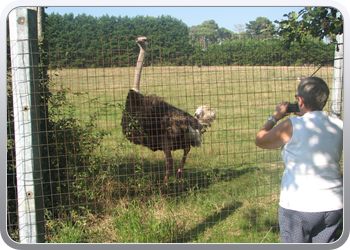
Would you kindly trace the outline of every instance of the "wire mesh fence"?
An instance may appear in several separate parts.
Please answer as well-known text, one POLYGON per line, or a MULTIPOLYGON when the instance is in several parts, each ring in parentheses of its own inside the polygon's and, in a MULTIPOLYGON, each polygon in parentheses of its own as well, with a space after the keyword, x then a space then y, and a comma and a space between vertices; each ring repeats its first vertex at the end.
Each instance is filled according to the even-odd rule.
MULTIPOLYGON (((122 124, 128 94, 133 84, 139 49, 135 42, 135 37, 95 37, 86 39, 71 38, 62 43, 62 38, 43 41, 49 45, 39 52, 40 61, 39 70, 46 73, 40 75, 40 114, 36 114, 39 123, 40 147, 40 168, 46 242, 214 242, 280 242, 277 216, 280 182, 284 166, 278 150, 261 150, 254 145, 254 139, 261 126, 272 113, 279 102, 286 101, 294 102, 297 86, 302 78, 314 74, 322 78, 331 86, 333 75, 333 54, 326 51, 307 51, 319 60, 311 63, 301 56, 299 52, 261 47, 251 52, 227 51, 224 45, 191 54, 162 53, 168 48, 159 46, 161 38, 148 37, 149 43, 140 81, 140 92, 145 96, 158 96, 163 101, 182 111, 194 116, 198 107, 208 105, 216 112, 215 120, 201 134, 201 147, 191 147, 180 178, 176 177, 183 160, 183 148, 170 144, 168 150, 150 150, 146 144, 161 137, 145 133, 146 143, 132 143, 123 132, 123 126, 141 130, 140 120, 134 119, 127 124, 122 124), (172 151, 173 162, 168 162, 167 151, 172 151), (69 45, 74 42, 78 46, 71 50, 69 45), (165 182, 167 168, 171 173, 165 182)), ((19 241, 17 204, 16 157, 14 139, 11 76, 9 72, 8 79, 7 155, 8 217, 8 233, 13 240, 19 241)), ((159 119, 151 120, 156 128, 162 128, 166 114, 148 104, 159 119)), ((175 137, 182 133, 174 128, 166 135, 175 137)), ((179 119, 175 123, 189 134, 189 130, 179 119)), ((189 145, 195 138, 184 136, 189 140, 177 142, 189 145)), ((330 111, 330 103, 324 110, 330 111)))

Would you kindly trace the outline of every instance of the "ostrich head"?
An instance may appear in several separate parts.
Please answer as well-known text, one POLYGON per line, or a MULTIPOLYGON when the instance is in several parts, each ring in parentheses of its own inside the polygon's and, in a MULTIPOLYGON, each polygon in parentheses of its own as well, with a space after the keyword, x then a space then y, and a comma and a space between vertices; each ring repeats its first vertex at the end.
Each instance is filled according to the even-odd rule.
POLYGON ((143 36, 141 37, 139 37, 136 42, 140 48, 140 52, 138 57, 137 64, 135 70, 134 83, 133 90, 137 92, 140 92, 140 79, 143 65, 146 53, 148 41, 147 43, 147 37, 143 36))
POLYGON ((141 50, 146 50, 147 48, 148 43, 147 41, 147 37, 143 36, 142 37, 138 37, 137 41, 135 42, 139 45, 140 49, 141 50))
POLYGON ((197 107, 194 118, 198 120, 198 121, 204 129, 204 131, 201 131, 201 129, 194 129, 190 126, 189 129, 188 138, 194 140, 195 144, 195 146, 200 147, 201 147, 202 143, 201 136, 205 131, 205 128, 209 126, 211 126, 211 121, 212 123, 216 116, 216 112, 209 107, 207 106, 202 106, 198 108, 197 107))
POLYGON ((216 116, 216 115, 215 111, 210 108, 211 107, 206 106, 202 106, 198 108, 197 109, 195 113, 195 117, 203 127, 211 126, 211 124, 215 118, 216 116))

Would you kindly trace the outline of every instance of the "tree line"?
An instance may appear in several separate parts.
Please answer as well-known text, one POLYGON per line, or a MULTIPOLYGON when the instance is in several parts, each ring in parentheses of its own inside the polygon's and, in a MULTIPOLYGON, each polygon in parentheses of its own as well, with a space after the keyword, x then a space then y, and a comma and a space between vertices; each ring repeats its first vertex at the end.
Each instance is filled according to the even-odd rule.
MULTIPOLYGON (((138 51, 135 41, 138 36, 144 35, 148 37, 149 42, 146 65, 172 65, 177 66, 186 65, 190 66, 195 65, 286 65, 323 64, 328 60, 333 58, 334 46, 309 36, 303 44, 294 43, 285 51, 281 37, 272 34, 276 27, 266 18, 260 17, 246 25, 246 32, 238 34, 218 26, 214 20, 205 21, 200 25, 189 27, 180 20, 173 17, 164 15, 157 17, 142 16, 130 17, 120 17, 105 15, 99 18, 84 14, 80 15, 51 13, 47 15, 45 37, 48 44, 46 52, 50 58, 50 66, 59 68, 76 67, 80 68, 91 67, 123 67, 134 66, 137 59, 138 51)), ((327 62, 330 66, 333 62, 327 62)))

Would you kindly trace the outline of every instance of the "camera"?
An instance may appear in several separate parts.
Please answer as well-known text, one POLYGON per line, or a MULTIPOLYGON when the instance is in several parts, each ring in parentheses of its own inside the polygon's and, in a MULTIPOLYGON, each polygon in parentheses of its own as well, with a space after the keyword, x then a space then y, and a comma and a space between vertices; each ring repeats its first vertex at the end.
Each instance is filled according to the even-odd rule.
POLYGON ((297 103, 290 103, 287 109, 287 113, 293 113, 301 111, 299 109, 299 107, 297 103))

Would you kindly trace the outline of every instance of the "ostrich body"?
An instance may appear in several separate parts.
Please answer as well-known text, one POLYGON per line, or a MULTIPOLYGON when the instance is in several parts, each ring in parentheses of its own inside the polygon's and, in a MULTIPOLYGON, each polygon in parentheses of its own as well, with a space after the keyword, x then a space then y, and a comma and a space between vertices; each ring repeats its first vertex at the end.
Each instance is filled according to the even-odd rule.
MULTIPOLYGON (((188 113, 166 102, 161 98, 154 95, 150 95, 146 96, 140 93, 140 78, 147 47, 147 37, 139 37, 136 43, 140 46, 140 51, 135 72, 134 84, 133 88, 129 90, 123 115, 121 124, 123 133, 131 143, 145 146, 153 151, 162 150, 166 158, 166 173, 164 181, 165 185, 170 175, 170 171, 174 164, 171 151, 182 149, 184 152, 180 167, 176 175, 176 180, 180 179, 187 156, 192 146, 201 147, 201 134, 205 132, 205 128, 208 127, 215 117, 215 112, 206 106, 202 106, 197 109, 194 117, 188 113)), ((164 184, 162 191, 164 192, 164 184)))

